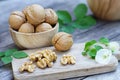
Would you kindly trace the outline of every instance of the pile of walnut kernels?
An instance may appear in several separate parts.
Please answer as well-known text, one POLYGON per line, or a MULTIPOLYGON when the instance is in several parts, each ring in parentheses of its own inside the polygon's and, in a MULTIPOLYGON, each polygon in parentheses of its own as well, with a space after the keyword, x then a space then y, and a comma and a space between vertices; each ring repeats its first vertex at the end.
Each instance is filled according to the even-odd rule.
MULTIPOLYGON (((39 68, 43 69, 49 67, 49 68, 53 66, 53 63, 57 60, 57 56, 56 53, 51 50, 47 49, 44 50, 40 51, 38 51, 30 55, 29 56, 29 60, 31 61, 27 62, 26 62, 20 66, 19 71, 21 72, 25 71, 32 72, 35 70, 36 66, 39 68)), ((76 63, 75 58, 75 57, 69 54, 64 55, 62 56, 60 61, 62 65, 73 64, 75 64, 76 63)))
POLYGON ((28 6, 24 9, 23 9, 22 13, 21 11, 16 11, 12 12, 9 18, 9 24, 11 28, 19 32, 28 33, 41 32, 49 30, 53 28, 54 25, 55 27, 56 22, 57 24, 58 18, 56 12, 52 9, 48 8, 50 9, 45 9, 41 6, 37 4, 33 4, 33 5, 28 6))
POLYGON ((53 62, 55 62, 57 58, 57 55, 55 54, 56 53, 51 50, 45 49, 47 50, 38 51, 30 55, 29 56, 29 60, 31 61, 27 62, 26 62, 22 65, 21 66, 19 69, 20 73, 21 72, 25 71, 32 72, 35 70, 35 65, 36 64, 37 66, 38 67, 42 69, 46 68, 47 67, 52 67, 53 66, 53 62), (34 63, 35 63, 34 65, 33 63, 34 63))

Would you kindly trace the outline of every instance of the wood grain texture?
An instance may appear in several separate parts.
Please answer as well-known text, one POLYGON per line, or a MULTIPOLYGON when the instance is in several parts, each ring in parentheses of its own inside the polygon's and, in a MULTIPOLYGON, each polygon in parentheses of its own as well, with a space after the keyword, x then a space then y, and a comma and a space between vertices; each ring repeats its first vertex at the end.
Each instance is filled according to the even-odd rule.
POLYGON ((10 32, 13 40, 16 45, 20 48, 22 49, 26 49, 27 48, 28 49, 33 48, 44 47, 52 45, 52 39, 54 35, 58 32, 59 27, 59 23, 57 23, 54 28, 53 28, 50 30, 44 32, 36 33, 25 33, 17 32, 14 30, 10 28, 10 32))
POLYGON ((56 51, 54 47, 48 47, 37 49, 29 50, 25 50, 25 52, 29 54, 30 56, 30 54, 40 50, 49 49, 50 49, 56 52, 57 56, 58 57, 56 62, 54 64, 52 68, 41 69, 37 68, 36 69, 33 73, 23 72, 25 73, 20 73, 19 71, 19 67, 25 62, 29 61, 29 59, 28 58, 22 59, 14 59, 12 63, 13 71, 14 76, 15 80, 49 80, 47 79, 51 80, 55 80, 68 78, 73 77, 84 76, 96 74, 108 72, 113 71, 115 70, 118 64, 118 60, 113 56, 112 56, 111 60, 108 64, 104 65, 105 64, 99 64, 94 60, 91 59, 87 57, 82 56, 82 54, 81 54, 84 49, 84 44, 74 44, 70 50, 66 52, 60 52, 56 51), (62 56, 63 55, 65 54, 70 54, 76 58, 76 64, 74 65, 70 65, 64 66, 60 64, 60 60, 62 56))

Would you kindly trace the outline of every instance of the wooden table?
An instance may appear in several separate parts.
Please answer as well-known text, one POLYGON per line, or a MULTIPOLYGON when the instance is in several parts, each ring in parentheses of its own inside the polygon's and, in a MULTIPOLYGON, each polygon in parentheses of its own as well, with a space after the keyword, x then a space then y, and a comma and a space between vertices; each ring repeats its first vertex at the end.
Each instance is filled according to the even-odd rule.
MULTIPOLYGON (((4 0, 0 1, 0 51, 3 51, 9 48, 14 48, 16 47, 11 38, 10 34, 8 30, 8 18, 11 12, 15 10, 21 10, 26 6, 35 3, 39 4, 47 8, 48 7, 50 7, 56 10, 63 9, 68 10, 73 16, 73 8, 78 4, 82 2, 86 3, 86 1, 84 0, 73 0, 75 1, 65 0, 33 0, 4 0)), ((98 39, 103 36, 108 38, 112 41, 120 41, 120 22, 118 21, 114 22, 110 22, 102 21, 98 20, 96 25, 89 29, 85 30, 77 30, 72 34, 74 39, 74 42, 77 43, 83 42, 93 39, 99 40, 98 39)), ((119 63, 118 69, 114 72, 107 73, 96 75, 87 76, 83 77, 74 78, 66 79, 67 80, 120 80, 120 65, 119 63)), ((0 80, 13 80, 13 76, 12 71, 11 64, 5 65, 0 62, 0 80)), ((89 9, 88 14, 91 14, 90 10, 89 9)))

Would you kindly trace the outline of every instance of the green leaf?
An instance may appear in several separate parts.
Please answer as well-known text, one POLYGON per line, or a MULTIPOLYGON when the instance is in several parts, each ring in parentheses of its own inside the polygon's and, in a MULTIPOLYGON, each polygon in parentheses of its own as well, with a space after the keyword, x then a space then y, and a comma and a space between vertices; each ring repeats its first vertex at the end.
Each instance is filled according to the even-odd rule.
POLYGON ((12 60, 11 56, 7 57, 2 57, 1 60, 4 64, 7 64, 12 62, 12 60))
POLYGON ((103 37, 99 39, 99 42, 106 45, 110 42, 108 38, 103 37))
POLYGON ((58 16, 59 21, 60 20, 65 24, 70 23, 72 20, 71 15, 69 14, 70 13, 64 10, 59 10, 56 12, 58 16))
POLYGON ((19 59, 24 58, 29 56, 24 52, 22 51, 16 51, 18 52, 14 52, 12 56, 15 58, 19 59))
POLYGON ((64 26, 61 28, 61 32, 62 31, 69 33, 73 33, 74 32, 74 28, 71 26, 64 26))
POLYGON ((5 52, 0 52, 0 57, 3 57, 5 54, 5 52))
POLYGON ((18 50, 16 49, 9 49, 5 51, 5 56, 10 56, 15 52, 18 50))
POLYGON ((79 27, 82 29, 87 29, 96 24, 96 20, 91 16, 87 16, 83 18, 78 20, 77 22, 83 27, 79 27))
POLYGON ((71 23, 71 26, 74 28, 78 28, 79 30, 82 26, 76 21, 75 21, 71 23))
POLYGON ((101 49, 104 49, 100 46, 96 45, 94 46, 97 51, 101 49))
POLYGON ((85 51, 89 50, 91 46, 97 42, 96 40, 92 40, 90 41, 85 44, 85 48, 84 49, 85 51))
POLYGON ((89 50, 87 53, 90 57, 94 59, 96 55, 97 51, 97 50, 93 48, 94 49, 89 50))
POLYGON ((80 4, 76 6, 74 10, 74 15, 75 15, 77 19, 79 19, 85 16, 86 14, 88 9, 86 5, 84 4, 80 4))
POLYGON ((85 51, 81 53, 83 54, 81 55, 86 56, 87 55, 85 51))
POLYGON ((63 24, 62 20, 58 19, 59 25, 59 27, 63 26, 63 24))

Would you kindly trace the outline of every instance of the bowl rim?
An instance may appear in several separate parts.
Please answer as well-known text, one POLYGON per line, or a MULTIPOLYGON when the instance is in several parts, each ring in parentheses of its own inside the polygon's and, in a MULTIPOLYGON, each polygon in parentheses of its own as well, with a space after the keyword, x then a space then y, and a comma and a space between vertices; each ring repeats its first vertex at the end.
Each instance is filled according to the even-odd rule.
POLYGON ((34 35, 47 33, 52 31, 56 29, 57 27, 59 31, 59 23, 56 23, 55 27, 47 31, 35 33, 24 33, 16 31, 10 27, 9 30, 17 34, 28 35, 34 35))

